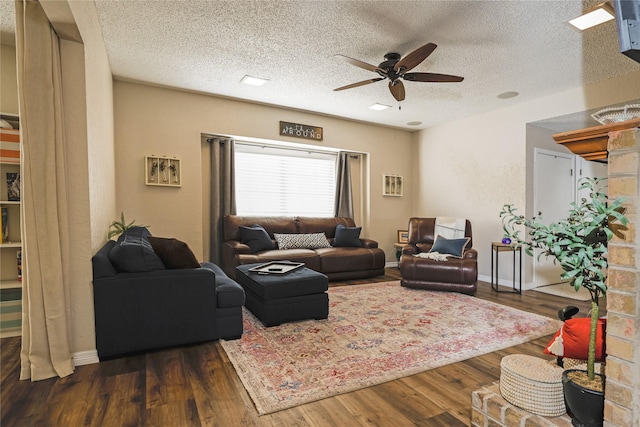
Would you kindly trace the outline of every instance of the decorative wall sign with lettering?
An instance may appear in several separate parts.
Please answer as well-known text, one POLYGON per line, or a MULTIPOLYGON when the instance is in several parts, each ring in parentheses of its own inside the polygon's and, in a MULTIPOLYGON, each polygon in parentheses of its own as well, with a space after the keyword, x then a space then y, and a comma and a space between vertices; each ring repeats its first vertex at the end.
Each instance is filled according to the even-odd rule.
POLYGON ((288 136, 315 140, 320 142, 323 138, 323 128, 287 122, 280 121, 280 135, 284 136, 288 136))

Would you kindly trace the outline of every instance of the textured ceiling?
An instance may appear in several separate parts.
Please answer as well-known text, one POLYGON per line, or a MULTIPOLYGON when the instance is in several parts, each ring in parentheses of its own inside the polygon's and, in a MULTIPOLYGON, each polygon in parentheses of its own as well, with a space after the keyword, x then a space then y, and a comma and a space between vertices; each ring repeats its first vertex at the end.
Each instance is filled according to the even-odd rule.
MULTIPOLYGON (((530 100, 639 70, 640 65, 619 53, 615 23, 611 21, 584 33, 573 30, 565 23, 596 1, 565 0, 555 1, 520 0, 498 1, 294 1, 269 0, 257 1, 132 1, 94 0, 114 77, 265 103, 409 129, 418 129, 530 100), (388 51, 406 54, 428 42, 439 45, 434 53, 412 71, 452 74, 466 77, 462 83, 433 83, 405 82, 406 98, 399 110, 384 81, 339 92, 333 88, 376 77, 374 73, 338 60, 334 55, 341 54, 375 65, 381 62, 388 51), (266 78, 270 81, 260 88, 239 83, 244 75, 266 78), (394 107, 381 112, 368 109, 375 102, 394 107), (496 96, 507 91, 520 92, 516 98, 501 99, 496 96), (417 126, 406 125, 416 121, 423 122, 417 126)), ((629 99, 638 98, 640 94, 630 94, 629 99)))

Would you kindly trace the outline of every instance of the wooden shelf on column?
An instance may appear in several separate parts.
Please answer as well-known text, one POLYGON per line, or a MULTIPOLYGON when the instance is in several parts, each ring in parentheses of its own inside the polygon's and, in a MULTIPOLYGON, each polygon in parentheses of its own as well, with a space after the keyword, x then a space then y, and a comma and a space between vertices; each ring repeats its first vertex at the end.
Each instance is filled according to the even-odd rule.
POLYGON ((603 125, 572 131, 554 134, 553 137, 556 142, 563 145, 575 154, 579 155, 587 160, 607 161, 608 151, 609 132, 620 131, 636 127, 640 127, 640 118, 631 120, 603 125))

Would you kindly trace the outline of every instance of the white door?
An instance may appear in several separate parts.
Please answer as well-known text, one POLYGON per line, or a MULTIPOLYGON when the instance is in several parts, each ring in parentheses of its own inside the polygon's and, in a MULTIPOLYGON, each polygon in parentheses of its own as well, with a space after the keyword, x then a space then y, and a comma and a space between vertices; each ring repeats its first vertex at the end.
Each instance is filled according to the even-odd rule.
MULTIPOLYGON (((576 156, 542 149, 536 149, 534 164, 534 212, 536 216, 540 212, 544 224, 549 224, 567 217, 571 202, 575 201, 575 178, 574 169, 576 156)), ((534 287, 562 282, 560 276, 564 270, 553 262, 553 258, 542 257, 538 260, 538 249, 534 253, 534 287)))
MULTIPOLYGON (((586 160, 581 157, 577 157, 577 164, 578 178, 585 177, 589 177, 608 178, 608 164, 586 160)), ((604 193, 608 193, 608 181, 605 179, 597 190, 604 193)), ((588 197, 587 190, 582 190, 578 192, 578 199, 575 201, 579 202, 582 197, 588 197)))

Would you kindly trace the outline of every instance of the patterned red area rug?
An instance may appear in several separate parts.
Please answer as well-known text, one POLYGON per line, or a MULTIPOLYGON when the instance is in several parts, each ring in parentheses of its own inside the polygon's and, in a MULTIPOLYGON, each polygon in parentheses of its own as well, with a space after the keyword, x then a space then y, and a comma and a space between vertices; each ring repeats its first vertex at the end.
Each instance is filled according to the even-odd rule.
POLYGON ((560 327, 562 322, 458 293, 436 292, 403 288, 396 282, 329 288, 329 319, 302 321, 266 328, 246 308, 244 314, 244 333, 242 339, 221 343, 261 415, 378 384, 515 345, 553 333, 560 327))

